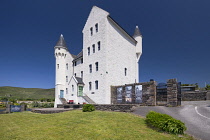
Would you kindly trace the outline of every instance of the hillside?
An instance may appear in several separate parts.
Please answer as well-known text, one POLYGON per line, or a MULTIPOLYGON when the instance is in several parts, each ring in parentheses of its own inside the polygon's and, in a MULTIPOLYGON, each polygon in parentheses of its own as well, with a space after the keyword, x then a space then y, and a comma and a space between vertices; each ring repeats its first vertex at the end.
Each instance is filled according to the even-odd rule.
POLYGON ((54 99, 55 91, 55 89, 54 88, 50 89, 31 88, 27 88, 15 87, 3 86, 5 87, 0 87, 0 98, 4 98, 4 97, 12 99, 26 100, 27 99, 40 99, 44 98, 49 99, 54 99), (11 96, 11 97, 8 96, 12 95, 11 96))

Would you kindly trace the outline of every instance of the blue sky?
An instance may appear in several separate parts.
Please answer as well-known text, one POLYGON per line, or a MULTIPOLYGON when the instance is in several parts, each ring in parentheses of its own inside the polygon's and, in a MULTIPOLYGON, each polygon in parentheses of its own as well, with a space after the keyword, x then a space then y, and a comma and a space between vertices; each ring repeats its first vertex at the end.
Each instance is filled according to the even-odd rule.
POLYGON ((143 54, 140 60, 140 82, 145 82, 153 79, 158 82, 165 82, 167 79, 176 78, 183 83, 198 83, 202 88, 205 82, 210 85, 210 13, 210 0, 178 0, 174 1, 164 0, 110 0, 56 0, 38 0, 34 1, 30 0, 9 0, 5 1, 1 0, 0 5, 0 86, 10 86, 32 88, 54 88, 55 76, 55 68, 54 47, 60 35, 63 34, 69 49, 72 54, 78 54, 82 48, 82 30, 88 17, 91 8, 95 5, 109 12, 111 17, 121 25, 132 36, 136 25, 138 25, 143 35, 143 54))

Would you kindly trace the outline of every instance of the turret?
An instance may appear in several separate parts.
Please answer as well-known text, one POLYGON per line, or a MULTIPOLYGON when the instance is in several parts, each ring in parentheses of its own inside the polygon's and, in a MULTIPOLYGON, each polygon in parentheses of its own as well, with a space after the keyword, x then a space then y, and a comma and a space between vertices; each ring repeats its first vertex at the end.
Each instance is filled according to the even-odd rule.
POLYGON ((139 81, 139 62, 138 64, 141 54, 142 56, 142 35, 138 27, 139 26, 136 26, 133 37, 137 42, 136 45, 136 63, 137 61, 136 68, 136 83, 140 82, 139 81))
POLYGON ((55 106, 53 107, 57 107, 56 105, 59 104, 61 104, 60 98, 64 98, 64 92, 66 88, 65 89, 66 81, 70 77, 66 76, 66 58, 68 50, 63 35, 61 34, 59 39, 54 48, 55 50, 56 65, 55 82, 55 88, 56 86, 55 92, 55 106))
POLYGON ((142 35, 138 27, 139 26, 136 26, 133 37, 137 42, 136 46, 136 50, 137 62, 139 60, 142 53, 142 35))

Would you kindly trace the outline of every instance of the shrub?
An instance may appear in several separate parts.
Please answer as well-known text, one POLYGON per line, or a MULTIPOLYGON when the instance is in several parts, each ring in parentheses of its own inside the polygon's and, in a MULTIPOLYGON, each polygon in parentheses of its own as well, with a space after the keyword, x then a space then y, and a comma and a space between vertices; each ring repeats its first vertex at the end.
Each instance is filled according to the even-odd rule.
POLYGON ((164 131, 175 134, 183 134, 184 132, 187 128, 186 128, 184 123, 179 120, 177 120, 172 117, 168 115, 159 113, 152 111, 150 111, 146 116, 146 123, 164 131))
POLYGON ((84 104, 83 106, 83 110, 82 108, 83 112, 90 112, 95 111, 95 109, 94 105, 90 104, 84 104))

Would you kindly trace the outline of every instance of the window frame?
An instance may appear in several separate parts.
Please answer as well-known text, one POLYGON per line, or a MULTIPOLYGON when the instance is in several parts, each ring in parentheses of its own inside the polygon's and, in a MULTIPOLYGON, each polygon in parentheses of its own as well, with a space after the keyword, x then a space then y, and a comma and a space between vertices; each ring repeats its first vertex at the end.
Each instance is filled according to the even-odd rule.
POLYGON ((98 27, 98 23, 95 24, 95 30, 97 34, 99 28, 98 27))
POLYGON ((127 76, 127 68, 125 68, 124 70, 125 74, 124 72, 125 76, 127 76))
POLYGON ((88 57, 90 54, 90 47, 88 47, 88 57))
POLYGON ((100 70, 99 69, 99 63, 97 62, 95 63, 96 71, 100 70))
POLYGON ((97 91, 99 87, 98 84, 98 80, 96 80, 95 83, 95 88, 97 91))
POLYGON ((92 45, 93 53, 95 53, 95 44, 92 45))
POLYGON ((98 51, 102 50, 101 49, 101 42, 99 41, 97 42, 98 46, 98 51))
POLYGON ((92 64, 90 64, 89 67, 89 72, 92 73, 92 64))
POLYGON ((89 91, 93 90, 92 89, 92 82, 89 82, 89 91))
POLYGON ((92 37, 93 33, 93 27, 91 27, 90 30, 90 34, 92 37))

